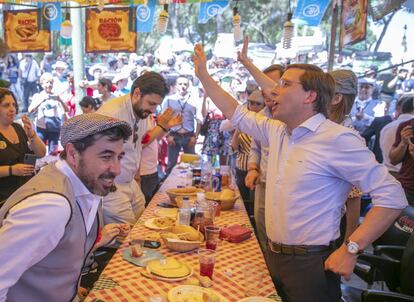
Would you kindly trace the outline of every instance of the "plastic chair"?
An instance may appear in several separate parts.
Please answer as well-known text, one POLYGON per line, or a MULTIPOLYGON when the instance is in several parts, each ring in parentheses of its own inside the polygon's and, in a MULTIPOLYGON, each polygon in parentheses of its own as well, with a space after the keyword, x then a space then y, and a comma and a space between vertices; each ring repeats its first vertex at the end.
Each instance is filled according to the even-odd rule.
POLYGON ((381 272, 385 282, 390 286, 391 292, 372 290, 367 290, 362 293, 361 298, 361 302, 387 302, 414 301, 414 278, 413 280, 414 272, 414 233, 412 233, 403 252, 402 257, 400 261, 382 256, 370 255, 364 255, 364 260, 369 261, 372 267, 373 268, 381 272))

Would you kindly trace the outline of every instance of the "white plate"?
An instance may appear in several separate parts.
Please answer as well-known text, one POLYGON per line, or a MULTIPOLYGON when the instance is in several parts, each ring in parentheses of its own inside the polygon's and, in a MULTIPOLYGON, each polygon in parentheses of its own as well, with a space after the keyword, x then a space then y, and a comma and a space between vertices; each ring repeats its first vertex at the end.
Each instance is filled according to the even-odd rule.
POLYGON ((159 217, 170 217, 175 218, 177 216, 178 210, 177 208, 160 208, 155 210, 154 209, 154 214, 159 217))
POLYGON ((237 302, 274 302, 276 301, 269 298, 256 296, 255 297, 251 297, 245 298, 237 302))
POLYGON ((172 288, 168 293, 168 298, 169 302, 181 302, 186 301, 199 302, 203 302, 202 296, 203 292, 204 292, 216 295, 219 299, 219 302, 227 302, 229 301, 212 289, 204 288, 198 286, 188 285, 183 285, 172 288))
POLYGON ((154 260, 164 258, 164 257, 160 252, 145 248, 143 248, 143 256, 139 257, 132 257, 130 254, 130 248, 127 248, 122 251, 122 255, 123 259, 129 262, 141 267, 145 267, 148 262, 154 260))
POLYGON ((154 220, 158 218, 159 217, 154 217, 156 218, 152 218, 145 221, 144 226, 150 229, 157 230, 163 230, 168 228, 172 226, 174 225, 172 225, 163 227, 157 226, 159 225, 154 224, 154 220))
POLYGON ((190 270, 190 273, 187 275, 183 277, 173 278, 162 277, 157 275, 153 274, 148 266, 146 268, 148 274, 154 278, 158 279, 162 281, 171 282, 181 281, 186 279, 192 276, 193 272, 193 268, 190 266, 184 263, 182 264, 186 265, 190 270))

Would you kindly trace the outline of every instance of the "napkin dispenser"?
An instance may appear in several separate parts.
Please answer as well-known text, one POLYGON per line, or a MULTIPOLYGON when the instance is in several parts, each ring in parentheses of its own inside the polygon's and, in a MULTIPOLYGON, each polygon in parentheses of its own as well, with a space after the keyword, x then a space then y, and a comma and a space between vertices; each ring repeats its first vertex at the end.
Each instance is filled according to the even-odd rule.
POLYGON ((252 231, 248 228, 244 226, 238 225, 237 224, 224 228, 222 228, 220 232, 220 239, 226 240, 230 242, 237 243, 241 242, 250 238, 252 233, 252 231))

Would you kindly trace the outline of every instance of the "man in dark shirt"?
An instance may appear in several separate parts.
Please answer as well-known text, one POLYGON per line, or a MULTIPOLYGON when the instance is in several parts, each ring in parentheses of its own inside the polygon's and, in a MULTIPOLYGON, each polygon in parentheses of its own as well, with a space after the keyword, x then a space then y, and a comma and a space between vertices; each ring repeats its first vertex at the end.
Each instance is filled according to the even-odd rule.
POLYGON ((396 138, 392 148, 389 155, 391 164, 395 165, 401 163, 402 163, 401 169, 396 176, 397 180, 400 182, 405 191, 407 198, 408 202, 412 205, 414 205, 414 136, 414 119, 401 123, 397 129, 396 138))

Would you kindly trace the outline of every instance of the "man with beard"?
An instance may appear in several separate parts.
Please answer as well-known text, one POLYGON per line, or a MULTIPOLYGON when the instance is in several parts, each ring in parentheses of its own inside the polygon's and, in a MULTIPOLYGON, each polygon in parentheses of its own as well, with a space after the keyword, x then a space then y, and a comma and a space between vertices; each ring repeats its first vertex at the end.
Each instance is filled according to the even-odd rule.
MULTIPOLYGON (((133 134, 130 139, 124 145, 125 155, 121 163, 121 173, 115 180, 117 189, 106 196, 103 203, 104 209, 104 223, 107 224, 113 222, 134 224, 143 212, 145 204, 145 198, 135 178, 139 178, 137 174, 139 168, 142 149, 142 139, 147 131, 147 117, 156 111, 157 106, 161 105, 163 99, 168 92, 168 88, 164 79, 161 75, 155 72, 146 72, 135 80, 132 86, 130 95, 126 95, 110 100, 101 107, 98 112, 102 114, 114 117, 127 122, 133 130, 133 134)), ((168 132, 169 128, 181 122, 180 116, 174 116, 173 110, 168 110, 158 117, 158 126, 151 130, 151 137, 156 138, 160 138, 168 132)))
POLYGON ((123 144, 131 134, 131 128, 126 122, 94 113, 75 116, 64 124, 61 131, 61 141, 64 149, 58 161, 45 167, 34 177, 10 196, 0 211, 0 261, 1 265, 0 276, 0 301, 17 301, 50 302, 71 301, 76 299, 79 278, 87 260, 95 249, 112 241, 115 236, 120 235, 126 236, 129 230, 129 225, 109 225, 102 228, 102 197, 108 194, 113 187, 115 177, 120 174, 120 161, 124 155, 123 144))
POLYGON ((268 165, 266 180, 265 209, 266 234, 268 239, 266 252, 266 261, 277 290, 283 301, 296 302, 309 301, 328 302, 339 301, 341 297, 340 276, 344 276, 348 280, 353 271, 358 255, 390 226, 408 204, 400 184, 390 175, 385 167, 377 163, 372 153, 366 148, 365 143, 356 132, 333 122, 327 119, 327 109, 334 96, 335 90, 335 82, 332 76, 323 72, 319 67, 308 64, 296 64, 288 65, 277 86, 272 89, 269 96, 273 102, 271 119, 247 110, 221 88, 208 73, 206 65, 207 59, 201 45, 196 45, 193 58, 196 74, 211 99, 236 128, 269 146, 268 165), (345 203, 352 185, 371 195, 373 206, 366 216, 363 223, 350 235, 348 240, 337 249, 335 242, 340 235, 339 230, 342 209, 345 203))

